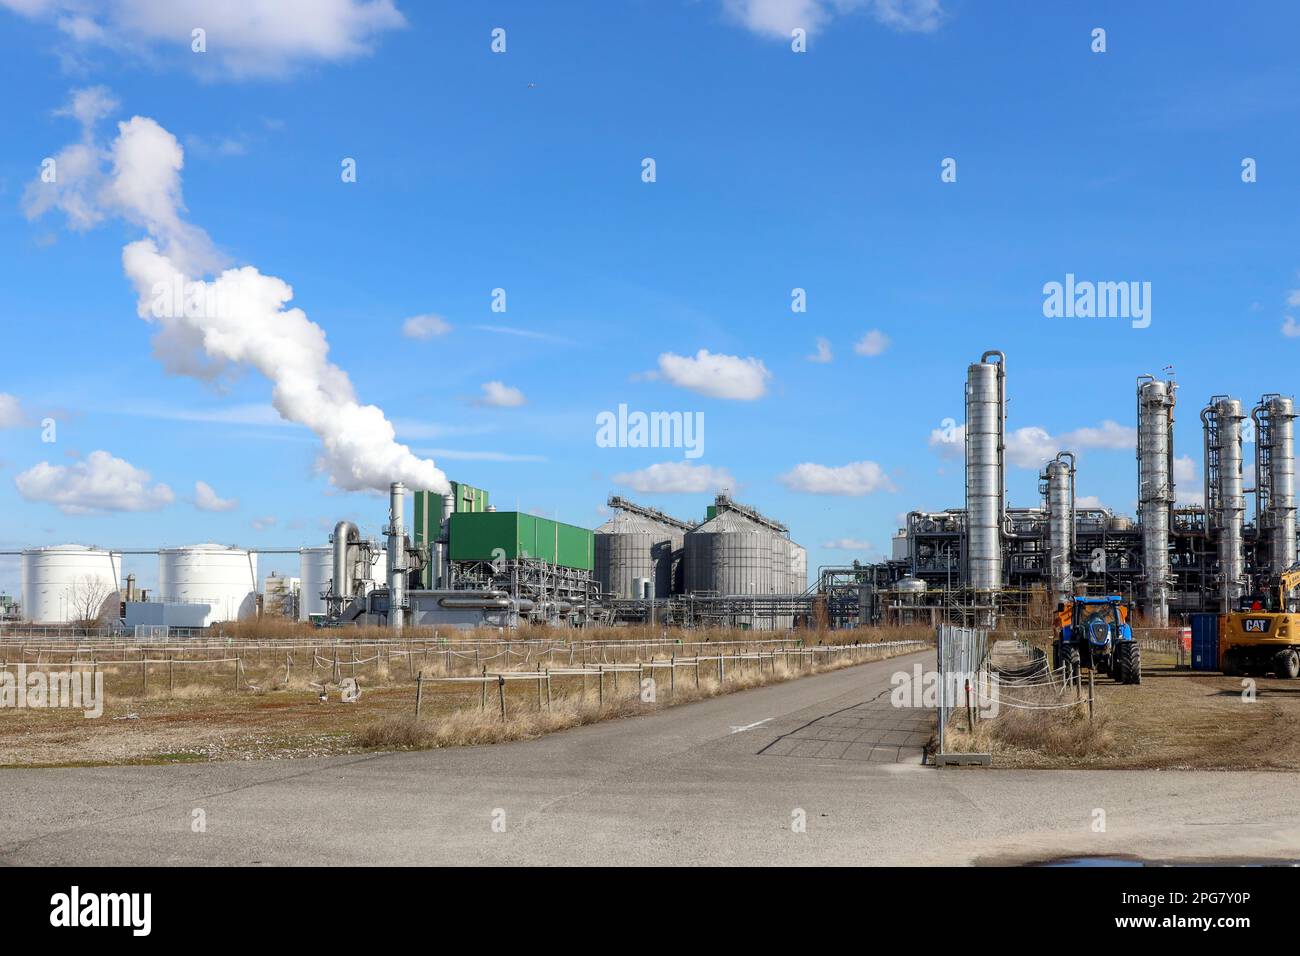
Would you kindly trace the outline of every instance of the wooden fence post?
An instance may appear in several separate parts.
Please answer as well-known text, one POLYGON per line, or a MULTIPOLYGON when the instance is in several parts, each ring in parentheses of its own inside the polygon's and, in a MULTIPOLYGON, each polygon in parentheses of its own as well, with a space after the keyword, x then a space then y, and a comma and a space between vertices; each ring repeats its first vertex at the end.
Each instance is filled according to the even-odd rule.
POLYGON ((416 678, 417 696, 416 694, 415 716, 417 722, 421 716, 423 675, 422 671, 416 678))
POLYGON ((504 675, 498 675, 498 681, 500 708, 501 718, 504 724, 506 718, 506 711, 505 690, 506 680, 504 675))

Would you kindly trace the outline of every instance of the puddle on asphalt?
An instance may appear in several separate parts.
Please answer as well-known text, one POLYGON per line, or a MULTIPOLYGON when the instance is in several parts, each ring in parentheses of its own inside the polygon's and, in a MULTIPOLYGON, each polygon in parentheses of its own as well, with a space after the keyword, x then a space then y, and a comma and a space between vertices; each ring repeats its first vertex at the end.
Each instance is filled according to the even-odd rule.
POLYGON ((1300 861, 1295 860, 1238 858, 1185 861, 1153 860, 1132 857, 1110 856, 1069 856, 1040 861, 1032 861, 1022 864, 1027 866, 1050 867, 1146 867, 1205 866, 1264 867, 1300 867, 1300 861))

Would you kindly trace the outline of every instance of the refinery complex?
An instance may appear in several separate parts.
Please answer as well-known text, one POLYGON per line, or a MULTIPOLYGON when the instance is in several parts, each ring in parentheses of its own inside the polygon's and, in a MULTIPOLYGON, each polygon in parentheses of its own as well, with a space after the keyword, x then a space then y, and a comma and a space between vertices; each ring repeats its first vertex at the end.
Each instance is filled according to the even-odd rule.
POLYGON ((1176 507, 1173 477, 1176 382, 1149 375, 1137 376, 1135 390, 1137 516, 1075 505, 1076 459, 1065 447, 1041 469, 1039 506, 1009 507, 1006 500, 1007 356, 990 350, 966 368, 963 507, 909 513, 887 560, 808 569, 807 554, 783 523, 721 493, 694 520, 611 495, 611 519, 592 530, 521 512, 495 510, 490 491, 454 481, 446 494, 391 485, 382 540, 364 538, 354 523, 340 520, 327 543, 292 550, 299 563, 299 574, 258 577, 258 552, 214 543, 146 552, 80 545, 33 547, 22 551, 22 596, 0 602, 7 619, 40 626, 95 622, 108 627, 194 629, 260 616, 279 616, 329 626, 512 628, 527 622, 573 627, 629 623, 776 630, 885 624, 1020 622, 1075 595, 1121 595, 1149 626, 1166 626, 1196 612, 1231 610, 1296 561, 1293 401, 1278 394, 1263 394, 1250 409, 1234 396, 1209 396, 1199 410, 1203 433, 1204 505, 1176 507), (122 554, 157 554, 157 588, 148 593, 122 574, 122 554), (1254 429, 1254 489, 1244 486, 1244 430, 1254 429))

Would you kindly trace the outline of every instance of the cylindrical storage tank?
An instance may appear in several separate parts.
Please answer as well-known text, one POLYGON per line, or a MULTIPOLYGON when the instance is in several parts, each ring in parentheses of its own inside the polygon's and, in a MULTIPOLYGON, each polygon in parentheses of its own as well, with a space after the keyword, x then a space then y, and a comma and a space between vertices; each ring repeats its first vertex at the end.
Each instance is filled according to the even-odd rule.
POLYGON ((1002 563, 1001 534, 1004 506, 1005 357, 999 352, 986 352, 979 362, 968 367, 965 402, 966 407, 965 452, 967 528, 967 578, 969 586, 978 590, 996 590, 1002 586, 1002 563))
POLYGON ((788 593, 791 579, 792 556, 791 551, 791 543, 788 538, 778 534, 772 534, 772 581, 771 588, 773 593, 788 593))
POLYGON ((1172 411, 1175 404, 1175 384, 1144 376, 1138 379, 1138 442, 1139 508, 1138 517, 1142 538, 1144 596, 1144 610, 1151 625, 1161 627, 1168 624, 1168 592, 1170 577, 1169 550, 1169 525, 1173 494, 1171 471, 1173 453, 1172 430, 1172 411))
POLYGON ((184 547, 164 549, 159 552, 158 600, 165 602, 208 604, 209 608, 203 625, 256 617, 257 597, 257 555, 247 550, 209 543, 184 547))
POLYGON ((312 614, 322 615, 326 613, 326 604, 322 595, 328 588, 333 572, 333 548, 329 546, 300 549, 300 576, 301 577, 298 620, 307 622, 312 614))
POLYGON ((1292 399, 1276 395, 1265 395, 1252 413, 1256 426, 1256 490, 1260 530, 1267 533, 1269 544, 1269 562, 1275 575, 1289 568, 1296 562, 1296 519, 1294 441, 1294 408, 1292 399))
POLYGON ((603 591, 623 600, 639 599, 634 582, 638 577, 653 580, 656 597, 663 598, 675 593, 675 561, 682 547, 682 532, 640 515, 621 511, 594 531, 595 576, 603 591))
POLYGON ((21 556, 21 612, 24 620, 39 624, 63 624, 81 621, 97 621, 111 613, 113 619, 118 618, 114 606, 120 600, 121 556, 105 550, 75 545, 62 545, 24 550, 21 556))
POLYGON ((1074 455, 1070 452, 1062 452, 1046 466, 1045 474, 1048 521, 1049 575, 1053 603, 1067 602, 1073 594, 1071 565, 1074 531, 1074 455))
POLYGON ((1244 591, 1244 566, 1243 531, 1245 508, 1242 474, 1242 444, 1241 423, 1244 418, 1240 401, 1231 398, 1215 396, 1202 412, 1205 442, 1206 517, 1217 538, 1219 573, 1220 611, 1226 613, 1236 608, 1244 591))
MULTIPOLYGON (((688 591, 712 591, 724 595, 770 595, 774 591, 772 531, 734 511, 722 511, 712 519, 685 534, 686 581, 688 591)), ((757 628, 772 627, 771 619, 744 615, 735 624, 757 628)))

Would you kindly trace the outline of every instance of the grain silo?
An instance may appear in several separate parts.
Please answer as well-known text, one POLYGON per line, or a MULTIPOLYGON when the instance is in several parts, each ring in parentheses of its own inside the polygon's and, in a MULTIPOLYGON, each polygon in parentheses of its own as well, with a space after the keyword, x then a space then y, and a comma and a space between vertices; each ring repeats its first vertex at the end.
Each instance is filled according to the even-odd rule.
POLYGON ((332 574, 333 548, 329 546, 300 548, 300 575, 301 579, 298 620, 303 621, 309 620, 311 615, 325 615, 326 605, 323 594, 328 590, 332 574))
POLYGON ((41 624, 59 624, 115 618, 121 584, 121 556, 105 550, 77 545, 61 545, 24 550, 21 557, 21 614, 26 621, 41 624))
POLYGON ((684 536, 690 525, 655 509, 643 507, 613 495, 608 504, 618 512, 594 532, 595 575, 603 591, 621 599, 639 598, 635 584, 637 578, 653 581, 655 598, 664 598, 681 591, 681 576, 684 536))
POLYGON ((685 535, 685 566, 686 588, 688 592, 712 592, 724 595, 765 595, 773 592, 773 532, 737 512, 725 510, 685 535))
POLYGON ((255 617, 257 612, 257 556, 247 550, 210 543, 177 548, 163 549, 159 552, 158 600, 167 603, 207 604, 209 609, 204 619, 204 625, 255 617))

